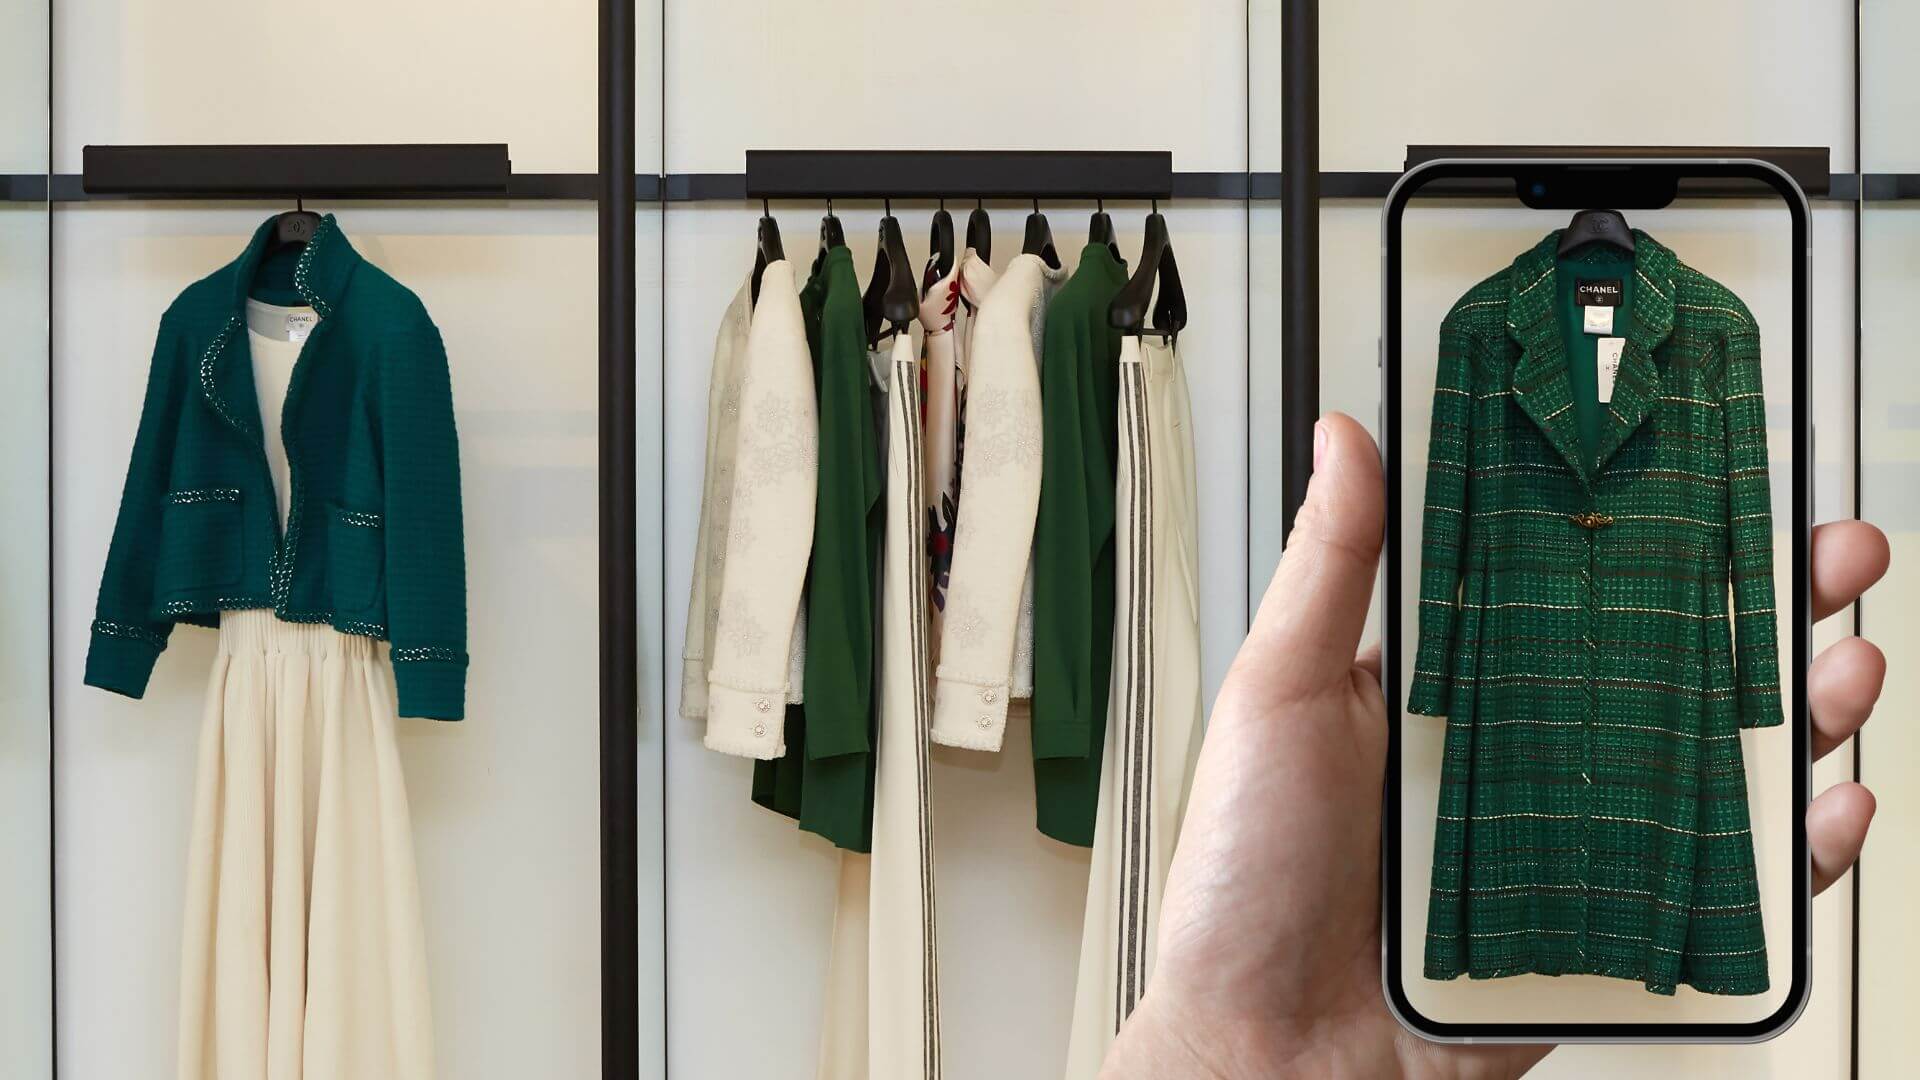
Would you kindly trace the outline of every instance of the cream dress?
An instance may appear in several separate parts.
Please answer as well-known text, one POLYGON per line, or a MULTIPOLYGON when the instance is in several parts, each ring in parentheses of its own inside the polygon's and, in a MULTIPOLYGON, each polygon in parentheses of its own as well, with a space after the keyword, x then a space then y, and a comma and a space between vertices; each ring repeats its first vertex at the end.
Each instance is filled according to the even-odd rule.
MULTIPOLYGON (((423 930, 407 802, 395 735, 396 704, 385 644, 318 624, 282 623, 268 609, 223 612, 200 739, 183 936, 178 1062, 180 1080, 422 1080, 433 1075, 432 1026, 423 930)), ((249 302, 248 323, 270 465, 283 522, 289 491, 286 458, 279 439, 281 405, 312 311, 249 302)))

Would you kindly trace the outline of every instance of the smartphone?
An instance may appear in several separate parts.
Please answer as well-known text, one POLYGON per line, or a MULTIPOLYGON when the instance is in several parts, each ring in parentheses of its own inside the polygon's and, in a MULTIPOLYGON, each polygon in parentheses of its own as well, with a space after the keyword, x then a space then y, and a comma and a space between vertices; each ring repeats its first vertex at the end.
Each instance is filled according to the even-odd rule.
POLYGON ((1810 638, 1809 214, 1805 195, 1784 170, 1756 159, 1435 160, 1405 174, 1385 205, 1382 436, 1388 502, 1382 678, 1390 731, 1383 823, 1383 985, 1393 1013, 1419 1036, 1442 1041, 1759 1041, 1785 1031, 1806 1004, 1810 979, 1809 734, 1805 687, 1810 638))

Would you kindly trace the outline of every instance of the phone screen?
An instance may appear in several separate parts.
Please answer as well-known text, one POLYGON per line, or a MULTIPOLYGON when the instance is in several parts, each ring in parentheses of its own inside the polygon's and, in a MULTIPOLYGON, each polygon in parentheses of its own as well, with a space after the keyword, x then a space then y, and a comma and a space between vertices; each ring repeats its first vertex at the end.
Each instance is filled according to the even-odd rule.
POLYGON ((1439 162, 1407 174, 1387 206, 1383 433, 1389 489, 1383 677, 1392 734, 1387 791, 1383 926, 1386 994, 1403 1021, 1429 1037, 1549 1039, 1760 1038, 1790 1025, 1807 996, 1809 891, 1804 832, 1809 750, 1803 681, 1809 640, 1807 553, 1811 501, 1807 371, 1807 208, 1786 174, 1756 162, 1439 162))

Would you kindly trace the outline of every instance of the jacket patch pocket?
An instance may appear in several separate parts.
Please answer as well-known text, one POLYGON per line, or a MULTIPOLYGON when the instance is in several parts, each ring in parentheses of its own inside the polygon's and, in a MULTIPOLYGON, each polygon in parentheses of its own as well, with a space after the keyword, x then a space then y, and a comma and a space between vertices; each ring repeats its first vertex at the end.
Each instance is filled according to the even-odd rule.
POLYGON ((334 504, 330 508, 329 535, 329 585, 337 613, 364 613, 378 602, 383 577, 385 550, 383 517, 379 514, 354 510, 334 504))
POLYGON ((162 512, 155 566, 155 578, 158 594, 167 595, 228 587, 240 581, 243 567, 242 497, 238 488, 202 488, 169 491, 162 512))

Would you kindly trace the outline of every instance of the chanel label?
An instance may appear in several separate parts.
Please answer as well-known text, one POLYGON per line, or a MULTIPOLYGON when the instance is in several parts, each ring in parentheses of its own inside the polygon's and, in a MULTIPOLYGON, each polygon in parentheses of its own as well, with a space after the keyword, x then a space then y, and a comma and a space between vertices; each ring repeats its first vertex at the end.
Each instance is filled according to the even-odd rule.
POLYGON ((285 333, 288 341, 297 343, 305 341, 318 321, 318 314, 313 312, 296 312, 285 315, 285 333))
POLYGON ((1581 279, 1576 280, 1575 302, 1580 306, 1595 306, 1618 307, 1623 303, 1624 293, 1622 279, 1581 279))

